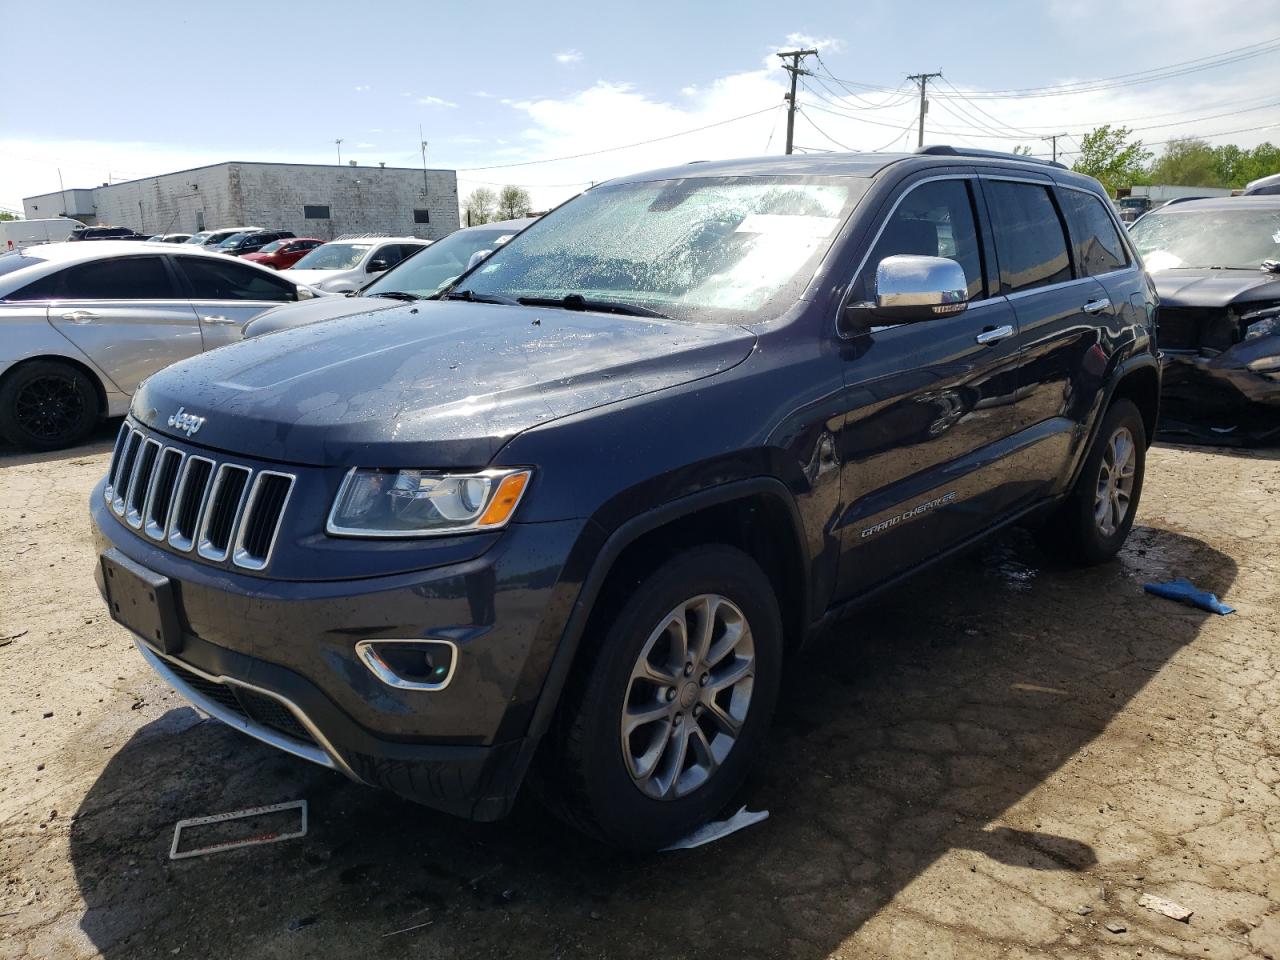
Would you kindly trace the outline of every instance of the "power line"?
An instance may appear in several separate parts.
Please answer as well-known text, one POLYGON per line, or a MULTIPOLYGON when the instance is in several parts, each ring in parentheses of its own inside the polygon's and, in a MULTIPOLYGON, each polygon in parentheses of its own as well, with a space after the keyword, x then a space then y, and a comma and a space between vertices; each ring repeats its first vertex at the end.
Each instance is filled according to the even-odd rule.
POLYGON ((831 143, 845 151, 856 152, 853 148, 847 146, 834 138, 828 134, 801 109, 800 113, 819 134, 831 143))
POLYGON ((637 147, 668 140, 714 128, 766 113, 775 110, 774 105, 760 110, 671 134, 622 145, 571 155, 512 163, 464 168, 457 168, 457 172, 476 172, 499 169, 504 169, 583 158, 637 147))

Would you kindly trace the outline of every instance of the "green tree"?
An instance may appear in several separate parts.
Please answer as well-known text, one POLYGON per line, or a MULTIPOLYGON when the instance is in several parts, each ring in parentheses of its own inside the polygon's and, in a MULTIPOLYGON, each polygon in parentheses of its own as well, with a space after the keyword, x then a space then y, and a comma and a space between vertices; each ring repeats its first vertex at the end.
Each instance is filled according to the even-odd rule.
POLYGON ((1221 176, 1218 152, 1203 139, 1189 136, 1172 140, 1167 144, 1163 153, 1152 165, 1149 174, 1152 183, 1189 186, 1222 187, 1227 181, 1221 176))
POLYGON ((477 187, 464 201, 463 209, 466 225, 472 226, 486 223, 493 219, 496 199, 493 191, 485 187, 477 187))
POLYGON ((1139 140, 1129 141, 1131 131, 1128 127, 1103 125, 1086 134, 1081 141, 1081 152, 1073 167, 1075 171, 1094 177, 1099 180, 1111 195, 1115 197, 1116 189, 1146 182, 1145 165, 1152 155, 1139 140))
POLYGON ((15 221, 21 219, 17 214, 4 210, 0 210, 0 222, 7 221, 15 221))
POLYGON ((1026 145, 1018 145, 1013 148, 1013 154, 1017 155, 1026 156, 1032 155, 1032 150, 1030 146, 1026 145))
POLYGON ((506 220, 526 217, 531 209, 531 200, 527 190, 517 186, 504 186, 499 194, 497 204, 497 219, 506 220))
POLYGON ((1280 172, 1280 148, 1267 141, 1246 152, 1236 177, 1229 185, 1233 187, 1241 187, 1253 180, 1280 172))

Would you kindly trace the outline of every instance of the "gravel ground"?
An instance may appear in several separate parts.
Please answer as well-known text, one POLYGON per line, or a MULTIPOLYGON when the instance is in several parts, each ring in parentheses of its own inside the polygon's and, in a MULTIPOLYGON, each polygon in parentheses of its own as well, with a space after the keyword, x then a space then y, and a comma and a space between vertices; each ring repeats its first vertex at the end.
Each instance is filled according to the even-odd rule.
POLYGON ((1280 654, 1280 455, 1161 446, 1152 451, 1138 525, 1118 562, 1085 572, 1053 566, 1017 530, 964 559, 924 574, 839 627, 801 659, 744 802, 771 812, 768 821, 696 851, 626 859, 578 839, 526 802, 506 823, 462 824, 310 766, 200 717, 151 673, 95 595, 85 499, 109 458, 111 425, 88 447, 47 457, 0 452, 0 883, 0 958, 563 957, 1280 957, 1280 654), (176 819, 301 797, 310 801, 311 825, 307 838, 183 861, 166 859, 176 819), (1185 575, 1240 608, 1222 618, 1143 595, 1143 582, 1185 575), (1138 905, 1149 892, 1194 911, 1183 923, 1138 905))

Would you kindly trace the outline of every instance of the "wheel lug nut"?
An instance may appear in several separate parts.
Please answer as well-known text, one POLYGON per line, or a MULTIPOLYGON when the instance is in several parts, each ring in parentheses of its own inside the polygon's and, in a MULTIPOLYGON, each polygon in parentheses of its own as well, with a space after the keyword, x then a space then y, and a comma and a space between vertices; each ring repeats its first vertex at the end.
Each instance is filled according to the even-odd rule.
POLYGON ((687 663, 684 668, 683 672, 685 676, 691 676, 693 672, 694 668, 693 663, 687 663))
POLYGON ((682 724, 682 713, 677 713, 674 718, 674 723, 677 727, 682 724))
POLYGON ((666 701, 670 702, 674 700, 676 696, 676 690, 670 687, 666 689, 665 697, 666 701))
POLYGON ((705 687, 709 682, 709 674, 705 673, 700 676, 699 682, 700 686, 705 687))
POLYGON ((693 716, 696 718, 700 717, 704 711, 703 704, 696 704, 693 709, 693 716))

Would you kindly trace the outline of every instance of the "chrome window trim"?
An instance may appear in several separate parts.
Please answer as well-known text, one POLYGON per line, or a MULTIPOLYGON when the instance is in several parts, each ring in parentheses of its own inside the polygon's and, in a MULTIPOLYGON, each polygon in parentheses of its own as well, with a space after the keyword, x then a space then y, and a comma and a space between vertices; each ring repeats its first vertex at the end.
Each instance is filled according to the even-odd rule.
MULTIPOLYGON (((836 335, 841 340, 854 339, 840 330, 840 319, 852 295, 853 283, 865 268, 870 257, 883 233, 902 202, 917 188, 930 183, 954 180, 966 180, 975 181, 979 179, 978 172, 941 174, 916 180, 900 193, 886 214, 882 218, 878 228, 867 245, 866 250, 857 266, 849 276, 849 288, 843 296, 837 309, 834 323, 836 335)), ((966 302, 966 311, 981 304, 1002 301, 1005 297, 999 294, 995 296, 988 296, 966 302)), ((975 226, 980 232, 982 228, 981 218, 975 214, 975 226)), ((890 324, 872 329, 883 329, 901 326, 901 324, 890 324)), ((983 283, 985 288, 987 278, 983 276, 983 283)), ((981 231, 979 237, 981 242, 981 231)))
POLYGON ((201 558, 217 562, 225 560, 230 552, 253 477, 253 472, 248 466, 225 462, 220 464, 213 476, 213 482, 202 509, 202 516, 197 537, 197 553, 201 558), (228 534, 227 546, 220 550, 212 545, 208 539, 208 528, 212 518, 212 508, 216 501, 222 485, 232 470, 244 472, 245 482, 238 498, 228 534))
POLYGON ((1047 291, 1063 289, 1076 285, 1086 284, 1097 279, 1092 276, 1082 276, 1066 281, 1023 289, 1004 295, 1005 300, 1016 301, 1032 295, 1042 294, 1047 291))
POLYGON ((169 519, 172 514, 187 455, 182 450, 168 445, 159 453, 143 513, 143 530, 151 538, 158 541, 164 541, 168 530, 169 519), (178 464, 175 470, 173 492, 170 497, 169 505, 163 518, 152 518, 152 511, 158 480, 162 471, 163 459, 172 453, 178 457, 178 464))
POLYGON ((450 640, 427 637, 418 639, 408 638, 376 638, 361 640, 355 646, 355 651, 360 660, 382 683, 397 689, 424 692, 437 692, 448 687, 456 671, 459 658, 458 644, 450 640), (394 672, 378 655, 374 648, 374 644, 436 644, 449 647, 451 655, 449 670, 445 678, 437 683, 406 680, 394 672))
POLYGON ((163 445, 153 438, 148 437, 143 440, 136 458, 132 478, 125 499, 126 511, 124 517, 126 524, 135 529, 141 529, 149 496, 154 484, 155 468, 158 464, 163 445), (147 481, 147 489, 143 493, 141 502, 136 510, 132 506, 135 491, 146 450, 150 446, 154 446, 156 452, 152 464, 152 472, 147 481))
POLYGON ((159 653, 134 634, 132 639, 147 663, 179 693, 194 704, 199 710, 244 733, 278 749, 322 766, 337 770, 358 782, 362 782, 341 757, 332 744, 299 707, 281 694, 223 675, 212 675, 187 663, 159 653), (277 701, 288 710, 315 741, 318 746, 312 747, 287 737, 264 725, 242 717, 206 698, 186 683, 176 671, 170 667, 171 662, 209 682, 242 688, 277 701))
POLYGON ((183 537, 175 527, 176 517, 173 510, 170 511, 170 523, 166 542, 173 548, 182 552, 189 552, 197 539, 208 500, 209 489, 215 474, 215 463, 211 459, 193 454, 186 458, 175 494, 175 503, 180 503, 185 493, 190 476, 192 465, 197 462, 207 463, 211 468, 199 501, 191 538, 183 537))
POLYGON ((242 512, 238 518, 231 555, 233 564, 245 569, 256 570, 265 569, 270 562, 289 502, 296 486, 296 475, 272 470, 260 470, 252 479, 251 490, 246 483, 248 495, 243 505, 242 512), (243 522, 251 516, 262 486, 263 478, 272 476, 279 477, 289 480, 289 486, 276 517, 276 521, 269 540, 266 555, 260 560, 248 556, 243 549, 247 523, 243 522))

